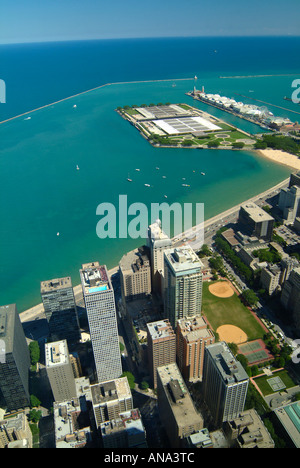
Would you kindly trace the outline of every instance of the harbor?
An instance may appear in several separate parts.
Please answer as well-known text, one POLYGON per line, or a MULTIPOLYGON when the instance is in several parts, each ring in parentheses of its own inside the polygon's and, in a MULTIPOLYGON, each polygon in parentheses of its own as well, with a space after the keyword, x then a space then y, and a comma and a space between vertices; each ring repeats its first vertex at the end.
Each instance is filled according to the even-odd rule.
MULTIPOLYGON (((299 130, 300 128, 297 122, 293 122, 288 118, 275 116, 266 106, 267 105, 279 108, 283 110, 289 110, 282 107, 274 106, 270 103, 245 96, 241 94, 235 93, 236 95, 259 102, 262 106, 251 104, 245 104, 244 102, 236 101, 235 99, 226 97, 219 94, 206 93, 203 86, 201 91, 197 90, 194 86, 194 90, 187 93, 186 94, 194 99, 209 105, 255 124, 264 129, 268 129, 272 131, 282 131, 284 132, 292 130, 299 130)), ((289 111, 298 114, 296 111, 289 111)))

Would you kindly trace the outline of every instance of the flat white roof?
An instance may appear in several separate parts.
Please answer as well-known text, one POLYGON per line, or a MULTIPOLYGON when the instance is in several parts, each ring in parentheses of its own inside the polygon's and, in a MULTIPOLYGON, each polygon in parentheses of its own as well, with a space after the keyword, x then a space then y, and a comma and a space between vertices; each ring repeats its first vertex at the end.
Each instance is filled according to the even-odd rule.
POLYGON ((221 128, 217 126, 208 120, 201 117, 180 117, 182 118, 166 119, 168 120, 160 119, 151 122, 160 128, 170 135, 185 133, 194 132, 221 130, 221 128))

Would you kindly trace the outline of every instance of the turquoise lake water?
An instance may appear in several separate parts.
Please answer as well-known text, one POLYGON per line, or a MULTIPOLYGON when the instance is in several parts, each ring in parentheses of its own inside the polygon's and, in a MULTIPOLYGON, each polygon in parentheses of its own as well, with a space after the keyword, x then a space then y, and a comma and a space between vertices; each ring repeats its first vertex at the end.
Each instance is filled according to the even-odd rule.
MULTIPOLYGON (((273 186, 289 176, 290 170, 251 153, 240 151, 153 148, 130 124, 122 119, 115 111, 118 106, 164 102, 178 103, 185 102, 208 111, 252 134, 261 130, 256 126, 193 100, 184 94, 193 89, 194 81, 169 81, 150 83, 133 83, 110 85, 31 113, 31 119, 20 117, 0 125, 0 213, 1 219, 0 242, 1 247, 0 304, 16 303, 20 312, 40 302, 39 281, 71 274, 74 286, 79 283, 79 269, 83 263, 97 260, 111 268, 119 263, 122 254, 144 242, 138 239, 98 239, 95 227, 100 217, 96 215, 97 206, 103 202, 111 202, 117 207, 120 193, 128 195, 128 203, 143 202, 149 207, 154 202, 165 202, 164 194, 168 196, 168 203, 179 202, 205 203, 205 219, 207 219, 273 186), (183 176, 190 187, 182 187, 183 176), (127 182, 128 173, 134 182, 127 182), (145 183, 151 184, 150 188, 144 187, 145 183), (206 172, 206 177, 201 176, 200 172, 206 172)), ((207 92, 218 92, 231 97, 238 93, 265 100, 295 111, 295 105, 283 100, 291 84, 291 77, 286 76, 240 79, 222 79, 214 73, 198 77, 197 86, 204 85, 207 92)), ((269 108, 277 115, 286 115, 295 121, 296 114, 269 108)))

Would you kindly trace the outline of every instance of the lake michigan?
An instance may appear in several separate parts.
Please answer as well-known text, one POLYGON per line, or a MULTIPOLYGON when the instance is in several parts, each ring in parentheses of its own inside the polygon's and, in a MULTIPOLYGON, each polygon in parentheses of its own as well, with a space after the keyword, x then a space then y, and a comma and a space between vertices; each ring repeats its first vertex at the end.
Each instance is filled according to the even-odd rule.
MULTIPOLYGON (((209 92, 222 94, 237 99, 237 93, 274 104, 285 109, 267 106, 275 115, 286 116, 295 121, 300 119, 293 111, 300 112, 300 107, 282 98, 292 95, 292 81, 300 76, 299 52, 300 38, 178 38, 172 39, 117 40, 15 45, 0 46, 0 78, 6 82, 6 104, 0 104, 0 122, 43 106, 47 107, 16 118, 0 125, 0 261, 0 305, 16 303, 20 312, 40 302, 39 281, 71 275, 74 285, 79 283, 79 269, 82 263, 98 260, 110 268, 117 264, 126 251, 144 243, 143 239, 98 239, 96 207, 103 202, 113 203, 118 208, 119 194, 128 195, 128 203, 143 202, 149 207, 152 202, 163 203, 167 194, 169 203, 178 202, 204 203, 206 219, 269 188, 289 176, 290 170, 252 153, 239 151, 154 148, 128 123, 114 111, 118 106, 157 103, 186 103, 210 112, 250 133, 261 132, 259 127, 192 100, 185 93, 193 89, 195 83, 209 92), (110 84, 55 104, 49 104, 110 82, 110 84), (190 187, 182 187, 183 176, 190 187), (127 183, 128 173, 133 182, 127 183)), ((243 97, 244 102, 254 102, 243 97)))

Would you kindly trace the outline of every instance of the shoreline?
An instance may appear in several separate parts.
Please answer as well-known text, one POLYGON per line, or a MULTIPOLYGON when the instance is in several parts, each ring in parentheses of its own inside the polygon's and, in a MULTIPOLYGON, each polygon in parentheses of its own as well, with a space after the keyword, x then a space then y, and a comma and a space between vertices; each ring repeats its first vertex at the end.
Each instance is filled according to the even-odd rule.
POLYGON ((263 150, 257 150, 256 153, 276 163, 292 168, 293 170, 300 171, 300 158, 290 153, 288 153, 280 150, 268 149, 270 148, 263 150))
MULTIPOLYGON (((204 229, 213 224, 217 221, 238 211, 241 205, 249 202, 253 202, 256 200, 266 196, 277 190, 289 184, 289 177, 281 182, 263 192, 248 199, 210 218, 199 225, 194 226, 193 228, 180 234, 176 236, 176 240, 177 243, 190 234, 195 234, 196 229, 202 229, 204 223, 204 229)), ((24 311, 19 313, 20 318, 21 322, 29 321, 34 320, 35 316, 39 315, 44 314, 44 310, 43 303, 40 303, 24 311)), ((82 299, 82 288, 81 284, 76 284, 73 288, 75 299, 76 302, 82 299)), ((109 277, 110 277, 119 270, 119 266, 117 265, 108 270, 109 277)), ((172 238, 173 242, 175 238, 172 238)))

